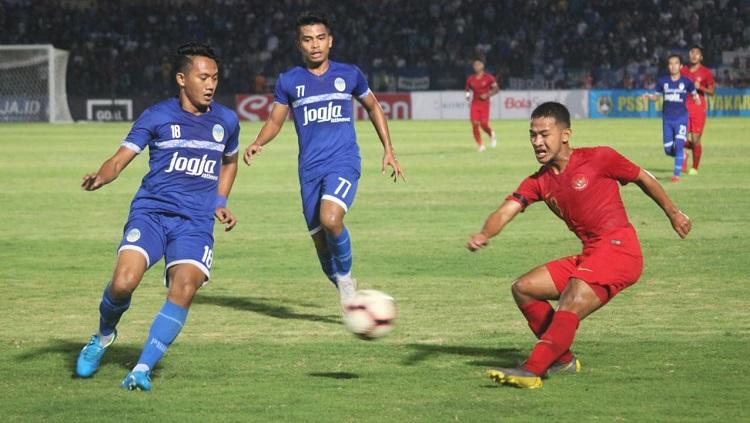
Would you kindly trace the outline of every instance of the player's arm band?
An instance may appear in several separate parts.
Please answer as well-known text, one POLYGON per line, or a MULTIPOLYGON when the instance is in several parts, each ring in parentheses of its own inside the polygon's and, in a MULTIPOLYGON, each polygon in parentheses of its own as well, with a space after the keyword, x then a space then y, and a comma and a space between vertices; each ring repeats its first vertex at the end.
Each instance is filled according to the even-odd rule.
POLYGON ((222 195, 217 194, 215 202, 215 208, 226 208, 227 204, 227 197, 222 195))
POLYGON ((521 203, 521 204, 524 208, 528 207, 529 203, 528 199, 520 193, 515 192, 510 196, 514 199, 521 203))

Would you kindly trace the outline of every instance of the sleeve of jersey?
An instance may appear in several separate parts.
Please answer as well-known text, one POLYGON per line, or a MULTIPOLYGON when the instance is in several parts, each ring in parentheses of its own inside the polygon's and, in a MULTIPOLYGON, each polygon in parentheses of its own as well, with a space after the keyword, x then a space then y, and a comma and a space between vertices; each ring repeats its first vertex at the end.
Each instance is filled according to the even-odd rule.
POLYGON ((154 121, 153 123, 152 112, 148 109, 146 109, 133 124, 130 131, 122 143, 121 146, 132 150, 137 153, 141 152, 155 136, 156 132, 154 121))
POLYGON ((357 67, 355 65, 356 77, 356 84, 352 92, 357 98, 362 99, 366 97, 371 92, 366 78, 362 71, 357 67))
POLYGON ((600 162, 604 165, 604 169, 607 175, 612 178, 615 179, 623 185, 635 181, 640 173, 641 168, 629 160, 612 148, 604 148, 604 156, 600 162))
POLYGON ((224 156, 229 157, 234 155, 238 153, 239 147, 239 135, 240 131, 239 120, 235 121, 235 126, 230 136, 227 141, 224 152, 224 156))
POLYGON ((518 202, 522 206, 524 210, 531 204, 539 200, 541 196, 538 183, 535 178, 530 176, 523 180, 517 189, 513 193, 506 197, 506 200, 518 202))
POLYGON ((284 75, 280 74, 276 81, 274 91, 274 102, 285 106, 289 106, 290 102, 289 101, 288 96, 284 89, 283 84, 283 76, 284 75))

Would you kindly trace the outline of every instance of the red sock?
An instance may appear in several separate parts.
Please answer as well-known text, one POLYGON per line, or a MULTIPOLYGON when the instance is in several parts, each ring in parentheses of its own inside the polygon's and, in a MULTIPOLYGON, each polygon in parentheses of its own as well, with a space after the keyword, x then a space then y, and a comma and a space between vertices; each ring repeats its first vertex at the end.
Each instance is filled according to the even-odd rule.
MULTIPOLYGON (((537 338, 540 338, 547 330, 552 320, 555 313, 551 305, 546 301, 537 300, 523 305, 519 307, 522 313, 526 319, 530 328, 537 338)), ((573 358, 573 354, 568 350, 559 357, 557 361, 566 363, 571 361, 573 358)))
POLYGON ((694 145, 693 150, 693 168, 697 170, 699 166, 700 161, 702 152, 702 144, 698 143, 694 145))
POLYGON ((477 145, 481 145, 482 143, 479 124, 472 123, 473 134, 477 145))
POLYGON ((481 127, 485 132, 486 134, 490 135, 492 134, 492 130, 489 125, 488 122, 484 121, 482 122, 481 123, 481 127))
POLYGON ((548 329, 537 343, 530 356, 524 365, 525 369, 539 376, 544 375, 548 368, 564 353, 568 351, 573 342, 579 323, 579 318, 575 313, 564 311, 556 311, 548 329))
POLYGON ((554 310, 549 303, 550 302, 537 300, 530 303, 525 304, 519 307, 522 313, 526 319, 530 328, 537 338, 541 337, 547 329, 554 315, 554 310))

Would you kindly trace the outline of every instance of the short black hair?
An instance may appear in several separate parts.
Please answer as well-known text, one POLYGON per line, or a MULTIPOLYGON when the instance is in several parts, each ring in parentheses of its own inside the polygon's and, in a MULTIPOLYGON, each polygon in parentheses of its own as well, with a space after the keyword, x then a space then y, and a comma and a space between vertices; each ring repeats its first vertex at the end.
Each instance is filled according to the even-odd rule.
POLYGON ((213 60, 218 64, 215 52, 209 45, 197 42, 189 42, 179 46, 176 51, 173 61, 173 68, 176 73, 180 73, 187 74, 192 64, 192 60, 194 56, 201 56, 209 58, 213 60))
POLYGON ((688 53, 690 50, 697 49, 703 54, 703 50, 701 46, 697 44, 693 44, 688 50, 688 53))
POLYGON ((472 63, 478 61, 482 63, 482 64, 486 64, 486 61, 484 57, 480 56, 475 56, 472 61, 472 63))
POLYGON ((565 129, 570 128, 571 124, 570 114, 566 106, 557 102, 545 102, 536 107, 531 114, 531 119, 550 117, 555 119, 557 123, 563 124, 565 129))
POLYGON ((296 31, 297 35, 299 35, 301 27, 310 25, 321 24, 325 26, 330 34, 331 31, 328 18, 324 14, 311 12, 304 12, 297 17, 296 24, 296 31))
POLYGON ((677 58, 681 65, 683 62, 682 63, 682 58, 679 54, 673 53, 674 54, 670 54, 667 58, 667 63, 669 63, 669 59, 670 60, 673 58, 677 58))

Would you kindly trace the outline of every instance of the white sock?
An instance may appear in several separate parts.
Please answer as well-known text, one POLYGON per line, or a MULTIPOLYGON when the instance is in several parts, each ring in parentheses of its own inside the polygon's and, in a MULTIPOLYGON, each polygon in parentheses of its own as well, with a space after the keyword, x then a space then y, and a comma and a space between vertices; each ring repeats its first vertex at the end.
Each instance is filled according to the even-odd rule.
POLYGON ((138 363, 133 369, 133 372, 146 372, 146 373, 150 371, 150 369, 148 365, 142 363, 138 363))
POLYGON ((100 346, 107 346, 111 343, 114 338, 115 334, 113 331, 112 333, 106 336, 105 336, 100 333, 98 333, 98 337, 100 346))
POLYGON ((351 276, 351 273, 344 275, 336 274, 337 284, 341 301, 343 303, 349 300, 354 297, 356 291, 356 287, 355 282, 351 276))

